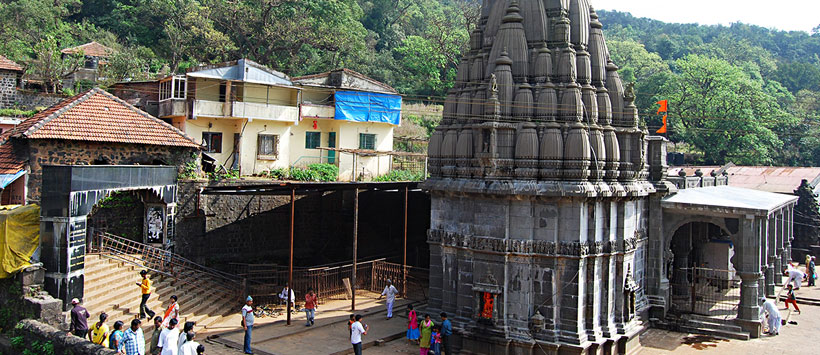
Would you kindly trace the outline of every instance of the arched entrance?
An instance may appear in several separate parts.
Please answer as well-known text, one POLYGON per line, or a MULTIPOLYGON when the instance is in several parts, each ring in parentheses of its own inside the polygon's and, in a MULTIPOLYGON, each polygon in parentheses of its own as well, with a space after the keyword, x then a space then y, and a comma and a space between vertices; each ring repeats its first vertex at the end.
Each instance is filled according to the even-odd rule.
MULTIPOLYGON (((173 227, 177 192, 176 180, 177 174, 177 167, 157 166, 111 166, 93 165, 91 166, 43 166, 41 213, 41 261, 48 272, 45 276, 45 287, 48 292, 68 303, 73 297, 82 299, 84 283, 84 265, 87 243, 88 215, 99 201, 118 191, 145 191, 143 195, 155 198, 160 220, 166 223, 158 229, 164 245, 171 247, 174 233, 173 227)), ((145 203, 146 209, 137 213, 146 213, 146 218, 152 214, 152 205, 145 203)))
POLYGON ((692 313, 727 319, 736 318, 740 301, 740 278, 732 263, 735 250, 731 235, 719 226, 708 222, 689 222, 678 228, 673 235, 670 246, 673 256, 673 265, 668 276, 671 283, 672 295, 672 311, 680 313, 692 313))

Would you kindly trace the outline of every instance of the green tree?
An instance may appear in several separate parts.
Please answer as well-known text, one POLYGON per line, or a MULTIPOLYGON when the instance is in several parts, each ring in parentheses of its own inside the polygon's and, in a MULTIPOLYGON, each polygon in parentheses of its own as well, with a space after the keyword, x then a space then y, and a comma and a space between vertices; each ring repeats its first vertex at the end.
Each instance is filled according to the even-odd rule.
POLYGON ((58 46, 55 38, 50 36, 41 40, 34 48, 35 57, 28 69, 28 74, 43 81, 46 93, 50 87, 52 93, 56 93, 63 80, 80 68, 84 61, 84 57, 81 53, 74 55, 62 55, 58 46))
POLYGON ((678 73, 662 87, 662 92, 670 100, 669 114, 675 138, 690 144, 704 154, 702 163, 713 164, 723 164, 729 162, 745 165, 772 164, 782 142, 771 128, 783 122, 778 122, 783 113, 779 108, 777 100, 764 89, 762 82, 753 79, 742 69, 723 60, 696 55, 690 55, 675 61, 675 68, 678 73))

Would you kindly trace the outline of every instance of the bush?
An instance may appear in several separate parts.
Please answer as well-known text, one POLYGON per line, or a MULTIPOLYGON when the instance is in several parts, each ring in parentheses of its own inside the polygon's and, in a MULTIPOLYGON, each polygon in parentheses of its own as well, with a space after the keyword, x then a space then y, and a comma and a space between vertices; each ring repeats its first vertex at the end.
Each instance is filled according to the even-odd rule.
POLYGON ((309 169, 296 167, 291 167, 289 174, 289 179, 293 180, 302 181, 319 181, 319 174, 317 171, 309 169))
POLYGON ((318 175, 318 180, 324 182, 332 182, 338 180, 339 170, 336 165, 330 164, 321 163, 319 164, 312 164, 308 166, 308 170, 315 171, 318 175))
POLYGON ((289 173, 288 169, 284 168, 279 168, 271 170, 267 173, 267 176, 275 180, 287 180, 289 177, 289 173))
POLYGON ((387 174, 380 176, 376 177, 373 181, 380 182, 403 181, 422 181, 426 179, 426 175, 422 172, 418 171, 402 170, 393 170, 387 174))
POLYGON ((11 117, 30 117, 37 113, 39 111, 37 110, 27 110, 15 109, 12 108, 8 109, 0 109, 0 116, 11 117))
POLYGON ((208 176, 210 180, 219 181, 217 180, 237 179, 241 176, 239 176, 239 171, 237 170, 231 170, 227 172, 216 172, 208 173, 208 176))

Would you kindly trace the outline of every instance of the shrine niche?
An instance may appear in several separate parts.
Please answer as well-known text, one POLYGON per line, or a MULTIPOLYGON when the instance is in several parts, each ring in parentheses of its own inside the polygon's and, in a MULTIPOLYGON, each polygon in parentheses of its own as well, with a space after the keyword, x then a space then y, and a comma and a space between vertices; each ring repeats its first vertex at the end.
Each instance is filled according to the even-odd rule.
POLYGON ((472 290, 475 296, 476 303, 474 309, 476 310, 474 318, 478 324, 493 327, 503 324, 499 322, 500 307, 500 303, 502 293, 502 289, 498 284, 494 276, 488 271, 486 275, 478 282, 476 282, 472 290))

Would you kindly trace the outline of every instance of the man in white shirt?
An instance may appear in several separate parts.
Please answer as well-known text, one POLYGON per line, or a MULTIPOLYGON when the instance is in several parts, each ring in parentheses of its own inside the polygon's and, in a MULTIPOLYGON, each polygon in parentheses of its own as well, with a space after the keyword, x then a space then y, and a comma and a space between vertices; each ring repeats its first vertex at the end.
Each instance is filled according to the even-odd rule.
POLYGON ((363 326, 361 322, 363 318, 361 315, 357 314, 355 317, 355 322, 351 326, 351 339, 350 339, 355 355, 362 355, 362 336, 367 334, 368 326, 366 325, 363 326))
POLYGON ((245 333, 244 336, 244 354, 252 354, 251 343, 252 331, 255 319, 253 311, 253 298, 249 295, 246 299, 246 305, 241 309, 242 321, 243 329, 245 333))
POLYGON ((806 276, 803 272, 789 265, 788 269, 784 272, 784 276, 789 276, 788 280, 784 283, 784 287, 791 282, 793 285, 794 290, 800 289, 802 281, 806 276))
POLYGON ((392 319, 392 313, 393 305, 395 300, 395 296, 399 293, 398 292, 397 288, 393 286, 391 280, 387 279, 387 285, 384 290, 381 294, 379 298, 386 296, 387 300, 387 319, 392 319))
POLYGON ((178 355, 178 347, 179 329, 176 328, 177 323, 177 319, 171 318, 167 327, 161 332, 159 342, 161 350, 161 355, 178 355))
POLYGON ((765 298, 760 298, 760 312, 759 317, 762 324, 765 325, 766 317, 768 313, 768 329, 767 333, 771 335, 778 335, 781 327, 781 316, 778 309, 774 302, 765 298))
POLYGON ((288 294, 290 294, 290 301, 293 311, 293 307, 295 307, 295 294, 293 290, 289 288, 289 286, 287 283, 279 296, 281 300, 281 303, 287 305, 288 298, 288 294))
POLYGON ((190 331, 185 334, 186 338, 186 342, 180 346, 178 355, 197 355, 197 348, 200 344, 194 341, 193 340, 195 336, 195 332, 190 331))

